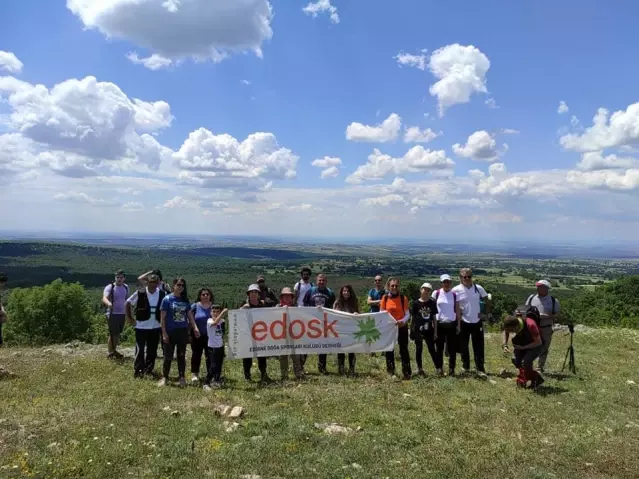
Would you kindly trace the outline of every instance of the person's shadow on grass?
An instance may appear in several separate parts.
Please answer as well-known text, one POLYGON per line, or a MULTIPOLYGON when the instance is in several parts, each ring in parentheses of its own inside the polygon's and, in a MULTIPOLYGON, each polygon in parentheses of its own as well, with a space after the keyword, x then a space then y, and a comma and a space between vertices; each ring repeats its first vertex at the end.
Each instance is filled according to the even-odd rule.
POLYGON ((535 394, 542 396, 546 396, 562 394, 570 391, 566 388, 548 385, 543 385, 534 389, 535 394))

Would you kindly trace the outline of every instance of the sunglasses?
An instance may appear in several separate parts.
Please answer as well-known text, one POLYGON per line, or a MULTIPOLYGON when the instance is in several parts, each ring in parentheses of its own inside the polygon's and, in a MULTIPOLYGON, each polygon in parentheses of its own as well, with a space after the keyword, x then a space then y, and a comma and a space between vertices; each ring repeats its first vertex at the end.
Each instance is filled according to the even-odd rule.
POLYGON ((210 294, 205 292, 201 293, 201 296, 210 296, 210 294))
POLYGON ((380 282, 383 280, 380 280, 376 279, 375 282, 380 282))
POLYGON ((185 284, 183 283, 176 283, 177 288, 178 287, 183 287, 181 288, 185 287, 185 284))
POLYGON ((472 279, 472 276, 462 276, 463 279, 472 279))
POLYGON ((393 288, 398 288, 398 285, 391 285, 388 287, 393 288))

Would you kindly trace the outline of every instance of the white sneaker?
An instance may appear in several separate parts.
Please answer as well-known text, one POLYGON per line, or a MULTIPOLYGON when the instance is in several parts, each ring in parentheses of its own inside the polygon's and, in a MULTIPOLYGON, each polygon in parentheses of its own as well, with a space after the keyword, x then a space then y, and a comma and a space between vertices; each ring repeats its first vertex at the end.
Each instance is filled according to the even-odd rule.
POLYGON ((197 375, 193 374, 195 375, 192 375, 191 379, 191 383, 194 384, 199 383, 199 379, 197 375))
POLYGON ((205 384, 203 387, 203 390, 206 392, 211 392, 212 390, 212 388, 208 385, 205 384))
POLYGON ((166 380, 167 379, 163 378, 159 380, 157 384, 158 387, 162 387, 166 386, 166 380))

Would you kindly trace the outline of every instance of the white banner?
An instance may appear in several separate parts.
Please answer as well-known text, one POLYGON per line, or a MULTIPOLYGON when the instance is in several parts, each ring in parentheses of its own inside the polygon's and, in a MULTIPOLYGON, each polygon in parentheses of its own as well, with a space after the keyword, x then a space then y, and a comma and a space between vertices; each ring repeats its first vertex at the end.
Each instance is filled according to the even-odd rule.
POLYGON ((369 353, 394 350, 397 339, 397 328, 395 320, 386 312, 361 314, 359 315, 312 307, 298 307, 284 308, 276 307, 233 310, 229 312, 229 320, 228 351, 230 359, 273 356, 293 354, 369 353))

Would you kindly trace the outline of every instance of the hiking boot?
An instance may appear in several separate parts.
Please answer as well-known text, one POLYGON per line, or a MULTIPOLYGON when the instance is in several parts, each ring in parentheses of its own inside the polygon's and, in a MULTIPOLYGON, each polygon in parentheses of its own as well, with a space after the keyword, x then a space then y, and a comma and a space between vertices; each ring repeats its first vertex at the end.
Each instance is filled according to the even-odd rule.
POLYGON ((178 386, 182 388, 186 386, 186 381, 184 377, 180 377, 179 380, 178 386))
POLYGON ((427 376, 426 375, 425 371, 422 369, 418 369, 417 375, 423 377, 427 376))
POLYGON ((478 370, 477 375, 480 379, 487 379, 488 377, 488 375, 483 371, 479 371, 478 370))
POLYGON ((199 379, 197 375, 198 374, 192 374, 191 381, 191 383, 195 385, 195 384, 199 383, 199 379))
POLYGON ((115 359, 115 353, 111 352, 112 353, 108 353, 107 358, 108 359, 112 360, 115 359))
POLYGON ((124 356, 120 353, 118 351, 114 351, 113 354, 115 358, 116 359, 120 360, 124 358, 124 356))
POLYGON ((403 376, 403 380, 408 381, 409 379, 410 381, 412 377, 411 373, 404 373, 403 376))
POLYGON ((203 390, 206 392, 211 392, 212 390, 212 388, 207 384, 206 383, 203 387, 203 390))
POLYGON ((166 378, 162 378, 158 381, 157 385, 158 387, 162 387, 166 386, 167 382, 166 378))
POLYGON ((340 376, 344 376, 346 374, 345 367, 342 365, 340 365, 338 371, 338 372, 340 376))
POLYGON ((215 381, 211 383, 211 388, 215 389, 219 389, 222 388, 222 383, 219 381, 215 381))
POLYGON ((356 376, 355 368, 353 367, 349 367, 348 374, 348 375, 352 377, 356 376))

